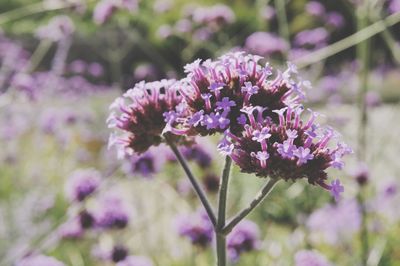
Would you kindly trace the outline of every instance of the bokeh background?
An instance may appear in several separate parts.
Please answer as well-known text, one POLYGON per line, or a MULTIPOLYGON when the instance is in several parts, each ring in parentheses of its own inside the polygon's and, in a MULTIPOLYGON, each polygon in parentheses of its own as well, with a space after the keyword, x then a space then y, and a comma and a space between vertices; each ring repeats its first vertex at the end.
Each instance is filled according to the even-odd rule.
MULTIPOLYGON (((165 147, 123 160, 118 160, 114 151, 106 149, 109 133, 106 121, 112 101, 137 82, 172 78, 179 79, 184 76, 183 67, 196 59, 215 58, 229 51, 244 51, 263 56, 277 69, 284 69, 287 60, 297 64, 301 76, 311 81, 313 87, 307 91, 307 105, 325 114, 320 121, 332 124, 356 152, 346 160, 345 171, 329 173, 334 177, 340 177, 345 186, 343 197, 336 204, 327 192, 303 182, 281 182, 263 204, 248 218, 255 223, 258 248, 242 254, 232 262, 236 265, 295 265, 299 252, 310 250, 328 265, 400 265, 400 186, 399 174, 400 130, 400 0, 339 0, 335 1, 277 0, 188 1, 180 0, 106 0, 95 1, 75 0, 0 0, 0 265, 13 265, 24 257, 42 254, 54 257, 68 265, 116 265, 115 254, 127 254, 143 260, 141 265, 214 265, 212 241, 194 245, 181 229, 194 221, 200 205, 183 172, 165 147), (96 189, 90 196, 77 200, 73 189, 88 178, 96 189), (94 222, 112 216, 114 223, 98 227, 92 226, 94 222)), ((214 204, 223 158, 217 153, 214 139, 201 139, 197 146, 185 149, 184 153, 214 204)), ((243 174, 234 168, 229 193, 228 216, 233 215, 249 202, 265 181, 254 176, 243 174)))

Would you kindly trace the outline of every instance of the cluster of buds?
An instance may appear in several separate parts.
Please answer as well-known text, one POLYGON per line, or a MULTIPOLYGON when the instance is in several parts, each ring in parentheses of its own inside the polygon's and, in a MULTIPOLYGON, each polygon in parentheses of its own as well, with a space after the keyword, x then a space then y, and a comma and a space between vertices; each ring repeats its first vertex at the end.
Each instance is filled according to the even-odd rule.
POLYGON ((162 133, 167 123, 176 118, 179 113, 183 113, 182 98, 178 92, 177 82, 174 80, 164 80, 160 81, 147 83, 143 82, 136 84, 134 88, 130 89, 121 97, 117 98, 111 106, 112 112, 108 119, 108 126, 111 128, 116 128, 118 133, 115 133, 110 136, 109 146, 117 145, 120 156, 131 155, 136 152, 140 154, 146 151, 152 146, 158 146, 162 141, 162 133))

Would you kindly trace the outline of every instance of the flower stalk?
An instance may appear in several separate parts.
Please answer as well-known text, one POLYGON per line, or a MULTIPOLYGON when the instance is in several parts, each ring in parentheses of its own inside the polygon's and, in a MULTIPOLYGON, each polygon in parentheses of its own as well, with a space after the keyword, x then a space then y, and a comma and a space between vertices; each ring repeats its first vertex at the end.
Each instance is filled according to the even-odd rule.
POLYGON ((231 165, 233 160, 228 156, 226 156, 224 169, 223 170, 221 179, 220 184, 219 194, 218 209, 218 217, 216 230, 216 234, 217 256, 218 266, 226 266, 226 235, 222 231, 225 225, 226 209, 227 194, 230 172, 231 165))
MULTIPOLYGON (((360 161, 366 161, 366 135, 368 120, 368 112, 365 98, 368 90, 368 75, 370 60, 370 38, 362 42, 357 46, 357 55, 360 65, 360 81, 359 96, 360 122, 358 134, 358 156, 360 161)), ((368 235, 365 205, 364 199, 362 194, 364 189, 360 185, 359 191, 357 196, 357 200, 361 210, 361 230, 360 234, 361 250, 361 262, 363 266, 367 265, 369 250, 368 235)), ((368 26, 368 1, 365 4, 359 7, 357 14, 357 25, 359 30, 361 30, 368 26)))
POLYGON ((203 190, 196 180, 185 160, 179 150, 173 142, 167 140, 167 142, 179 162, 184 170, 195 191, 197 194, 208 215, 210 220, 214 226, 214 228, 217 224, 217 221, 213 210, 203 190))
POLYGON ((277 182, 280 180, 278 179, 270 179, 259 192, 246 208, 245 208, 232 218, 222 230, 223 234, 227 234, 232 231, 233 228, 241 221, 255 208, 265 199, 272 190, 277 182))

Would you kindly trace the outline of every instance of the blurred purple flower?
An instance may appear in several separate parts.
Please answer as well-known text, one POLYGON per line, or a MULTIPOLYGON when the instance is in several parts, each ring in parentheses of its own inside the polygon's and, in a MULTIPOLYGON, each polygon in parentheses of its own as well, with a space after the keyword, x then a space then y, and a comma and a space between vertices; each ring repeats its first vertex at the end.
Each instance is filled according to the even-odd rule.
POLYGON ((318 17, 321 17, 325 15, 325 8, 320 2, 316 1, 311 1, 306 4, 306 12, 310 14, 311 15, 318 17))
POLYGON ((207 24, 212 27, 220 27, 226 24, 234 23, 235 19, 235 15, 231 8, 225 5, 221 4, 215 4, 217 5, 206 7, 200 7, 196 8, 193 12, 193 19, 196 23, 203 24, 207 24))
POLYGON ((164 24, 165 25, 161 25, 158 29, 157 32, 157 36, 162 39, 163 39, 167 38, 171 36, 173 32, 172 27, 170 25, 164 24))
POLYGON ((246 252, 250 252, 254 250, 258 250, 261 244, 259 239, 260 235, 258 225, 248 220, 243 220, 234 228, 227 238, 227 247, 229 256, 233 261, 237 261, 242 253, 246 252))
POLYGON ((321 254, 313 250, 301 250, 295 253, 295 266, 332 266, 332 264, 321 254))
POLYGON ((65 264, 59 261, 52 257, 41 255, 30 255, 22 259, 16 263, 16 266, 64 266, 65 264))
POLYGON ((393 14, 396 13, 400 12, 400 0, 391 0, 388 8, 389 12, 393 14))
POLYGON ((340 243, 342 241, 351 240, 354 234, 358 232, 361 224, 361 215, 359 206, 355 200, 345 200, 335 204, 329 204, 321 208, 314 211, 309 217, 306 224, 311 233, 311 240, 318 242, 324 242, 328 244, 333 245, 340 243))
POLYGON ((171 0, 155 0, 153 6, 153 10, 157 13, 161 14, 167 12, 172 9, 173 5, 173 1, 171 0))
POLYGON ((375 91, 368 91, 365 96, 365 102, 367 106, 367 107, 371 108, 380 106, 382 102, 381 97, 379 93, 375 91))
POLYGON ((78 59, 73 61, 72 61, 69 66, 69 70, 73 73, 78 74, 82 74, 86 71, 87 67, 87 65, 85 61, 78 59))
POLYGON ((197 144, 190 146, 186 146, 182 148, 182 153, 185 157, 188 160, 192 160, 196 162, 199 166, 203 168, 207 168, 211 165, 212 161, 212 156, 210 152, 211 148, 211 144, 208 142, 202 139, 199 144, 197 144))
POLYGON ((128 173, 133 174, 139 174, 144 177, 149 178, 158 173, 161 169, 165 162, 166 158, 164 151, 164 149, 160 149, 160 147, 155 148, 151 148, 147 151, 141 155, 135 154, 131 156, 127 157, 127 163, 125 167, 128 173))
POLYGON ((93 19, 95 23, 99 25, 104 24, 107 20, 111 19, 110 18, 117 9, 117 4, 115 0, 101 0, 101 1, 97 3, 94 9, 93 14, 93 19))
POLYGON ((318 46, 325 44, 327 42, 329 35, 326 29, 319 27, 321 28, 317 28, 309 30, 305 30, 298 33, 296 35, 294 39, 294 43, 299 46, 305 46, 309 45, 318 46))
POLYGON ((326 16, 326 23, 331 26, 335 28, 336 29, 342 28, 345 24, 344 18, 343 17, 340 13, 336 12, 329 12, 326 16))
POLYGON ((120 198, 115 195, 107 195, 99 200, 99 207, 94 214, 97 226, 104 229, 122 229, 126 227, 129 222, 130 214, 124 203, 121 198, 120 198))
POLYGON ((93 62, 89 64, 88 69, 88 73, 92 76, 97 78, 103 75, 104 71, 103 67, 100 63, 94 62, 93 62))
POLYGON ((283 39, 271 33, 265 32, 256 32, 247 37, 245 44, 245 47, 249 52, 264 56, 269 56, 275 53, 284 53, 289 49, 287 42, 283 39))
POLYGON ((260 10, 260 14, 263 19, 268 21, 274 18, 276 14, 275 9, 268 5, 264 7, 260 10))
POLYGON ((101 174, 97 171, 93 169, 86 169, 82 170, 76 170, 68 179, 65 185, 65 191, 67 196, 69 200, 74 201, 80 201, 84 200, 87 196, 91 194, 97 189, 100 184, 101 180, 101 174))
POLYGON ((189 239, 193 245, 198 246, 204 248, 208 246, 211 242, 213 238, 214 231, 213 226, 206 213, 202 211, 195 212, 197 213, 187 215, 183 215, 179 216, 176 220, 176 227, 178 232, 180 236, 185 237, 189 239))
POLYGON ((192 24, 190 20, 186 19, 182 19, 178 21, 177 21, 174 27, 175 31, 181 33, 186 33, 190 32, 192 28, 192 24))
POLYGON ((158 76, 158 72, 157 68, 153 65, 148 63, 143 63, 136 66, 133 76, 136 82, 137 81, 141 81, 143 80, 148 81, 152 81, 156 80, 158 76))
POLYGON ((203 184, 205 188, 208 192, 214 193, 218 192, 220 180, 219 181, 219 176, 218 176, 215 174, 207 174, 202 178, 203 184))
POLYGON ((352 174, 356 181, 360 186, 362 186, 368 183, 369 179, 369 175, 370 175, 368 167, 365 163, 360 163, 357 167, 357 168, 352 174))
POLYGON ((51 19, 47 25, 39 27, 36 32, 36 36, 41 39, 47 39, 51 40, 55 42, 61 41, 71 36, 75 29, 74 25, 71 19, 67 16, 63 15, 58 15, 60 16, 55 16, 51 19))

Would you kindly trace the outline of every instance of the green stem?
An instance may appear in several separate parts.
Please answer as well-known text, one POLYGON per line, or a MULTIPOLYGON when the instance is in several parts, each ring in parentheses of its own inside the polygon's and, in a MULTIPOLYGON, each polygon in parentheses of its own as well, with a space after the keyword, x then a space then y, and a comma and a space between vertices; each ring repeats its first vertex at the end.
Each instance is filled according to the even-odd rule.
POLYGON ((29 61, 29 63, 26 67, 26 71, 29 73, 34 71, 43 59, 46 54, 49 50, 53 42, 47 39, 41 40, 31 57, 29 61))
POLYGON ((220 182, 219 196, 218 207, 218 217, 216 231, 217 258, 218 266, 226 266, 226 235, 222 233, 222 229, 223 229, 225 225, 226 209, 227 194, 229 179, 230 172, 232 160, 229 156, 226 156, 225 163, 220 182))
POLYGON ((279 32, 280 36, 284 38, 289 43, 290 38, 290 34, 289 27, 287 19, 286 9, 285 4, 286 6, 285 0, 275 0, 275 7, 277 11, 277 16, 279 24, 279 32))
POLYGON ((184 170, 192 185, 199 198, 207 213, 210 220, 214 226, 215 228, 217 224, 216 219, 216 218, 212 209, 212 208, 201 187, 196 180, 193 175, 186 161, 176 146, 172 141, 168 141, 168 144, 172 150, 176 157, 179 162, 184 170))
POLYGON ((378 21, 339 41, 330 45, 310 53, 294 61, 298 68, 302 68, 318 62, 338 53, 353 46, 358 44, 386 30, 386 28, 390 27, 400 22, 400 11, 387 17, 383 20, 378 21))
POLYGON ((233 228, 242 220, 256 207, 261 203, 272 190, 277 182, 280 180, 278 179, 270 179, 264 186, 256 196, 250 203, 247 207, 242 210, 230 220, 226 226, 221 231, 225 234, 227 234, 232 231, 233 228))
MULTIPOLYGON (((368 76, 370 60, 370 40, 368 39, 363 42, 359 43, 357 47, 357 55, 360 65, 360 80, 359 97, 360 119, 360 123, 358 135, 358 156, 360 161, 366 161, 366 157, 367 147, 366 138, 368 118, 368 112, 365 99, 368 89, 368 76)), ((361 211, 361 218, 362 220, 360 236, 361 248, 361 261, 363 266, 367 266, 368 255, 369 251, 368 234, 366 220, 365 203, 363 199, 363 188, 360 186, 357 198, 361 211)), ((367 2, 357 10, 357 24, 359 31, 368 26, 368 2, 367 2)))

